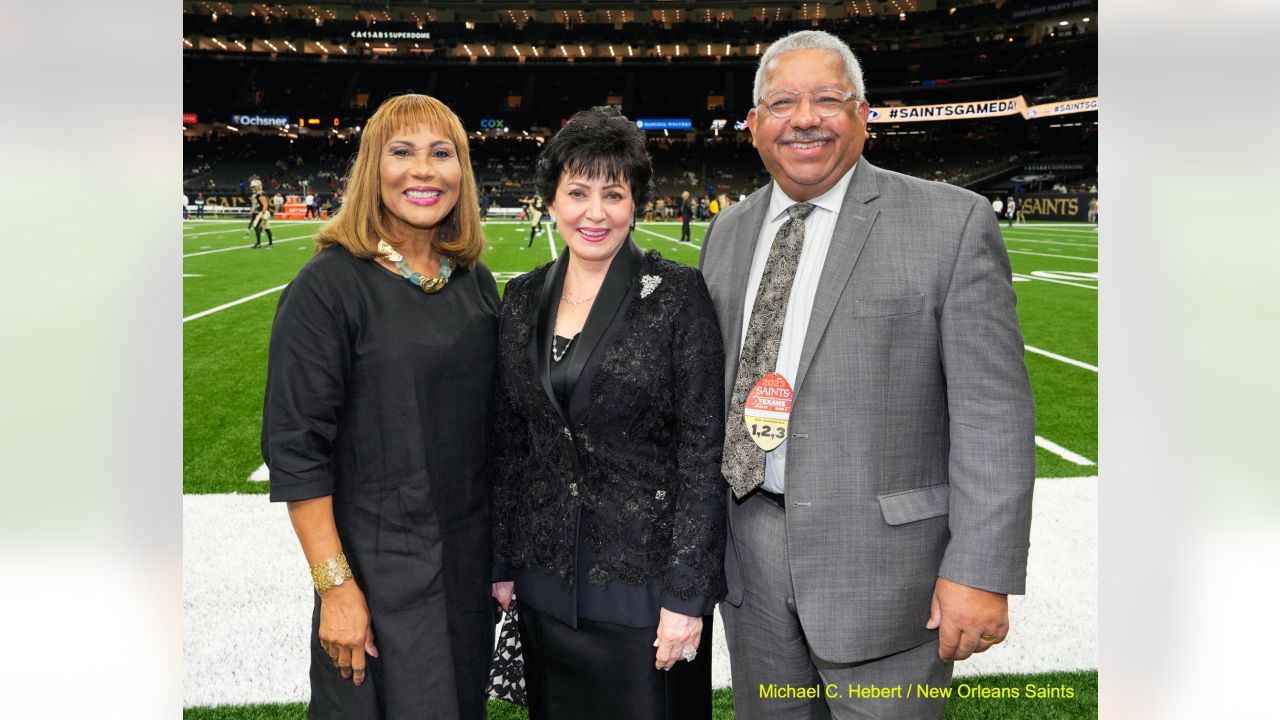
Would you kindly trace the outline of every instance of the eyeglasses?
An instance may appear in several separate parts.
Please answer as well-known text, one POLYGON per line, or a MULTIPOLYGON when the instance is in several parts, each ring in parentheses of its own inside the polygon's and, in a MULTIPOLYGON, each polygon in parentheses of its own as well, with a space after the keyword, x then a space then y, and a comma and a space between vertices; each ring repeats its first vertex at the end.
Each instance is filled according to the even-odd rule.
POLYGON ((775 118, 784 119, 791 117, 800 106, 800 99, 805 96, 809 96, 814 113, 822 117, 832 117, 839 114, 849 100, 855 98, 856 93, 829 88, 822 88, 809 93, 804 93, 783 89, 774 91, 768 94, 760 101, 775 118))

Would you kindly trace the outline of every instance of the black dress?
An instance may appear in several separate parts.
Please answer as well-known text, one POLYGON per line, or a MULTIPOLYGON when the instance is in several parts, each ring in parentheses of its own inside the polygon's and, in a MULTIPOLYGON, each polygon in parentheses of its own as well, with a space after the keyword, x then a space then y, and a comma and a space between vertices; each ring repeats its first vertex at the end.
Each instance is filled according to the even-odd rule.
POLYGON ((343 679, 318 642, 319 600, 317 595, 312 627, 310 718, 483 718, 493 624, 489 584, 490 561, 487 454, 496 359, 498 296, 493 277, 483 265, 456 271, 445 289, 430 296, 371 260, 357 259, 342 247, 332 247, 311 259, 282 294, 272 330, 262 433, 262 452, 270 470, 270 500, 293 501, 332 495, 336 526, 352 571, 368 602, 379 658, 369 658, 366 682, 360 688, 343 679))

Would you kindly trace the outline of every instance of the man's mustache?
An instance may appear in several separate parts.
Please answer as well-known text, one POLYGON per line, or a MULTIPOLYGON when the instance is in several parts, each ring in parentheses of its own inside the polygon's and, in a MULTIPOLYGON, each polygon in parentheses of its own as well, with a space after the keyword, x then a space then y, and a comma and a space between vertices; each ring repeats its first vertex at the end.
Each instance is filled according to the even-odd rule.
POLYGON ((795 131, 784 136, 779 141, 783 143, 800 142, 811 142, 833 140, 837 137, 835 134, 829 131, 817 129, 806 131, 795 131))

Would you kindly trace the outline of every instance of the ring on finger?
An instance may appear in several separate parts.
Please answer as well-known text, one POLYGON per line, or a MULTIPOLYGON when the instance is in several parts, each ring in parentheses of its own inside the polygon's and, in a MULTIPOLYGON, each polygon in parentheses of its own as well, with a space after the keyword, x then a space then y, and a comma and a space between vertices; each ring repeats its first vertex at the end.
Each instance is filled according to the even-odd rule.
POLYGON ((682 650, 682 659, 688 662, 692 662, 696 658, 697 650, 695 647, 685 645, 682 650))
POLYGON ((984 641, 993 643, 997 640, 997 636, 995 634, 991 634, 987 633, 989 634, 984 634, 980 635, 980 639, 984 641))

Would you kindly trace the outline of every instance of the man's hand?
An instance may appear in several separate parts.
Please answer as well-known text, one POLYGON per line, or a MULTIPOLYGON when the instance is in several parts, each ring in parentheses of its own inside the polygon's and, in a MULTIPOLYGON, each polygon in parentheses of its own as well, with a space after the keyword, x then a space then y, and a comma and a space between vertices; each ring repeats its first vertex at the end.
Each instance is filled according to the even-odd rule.
POLYGON ((1005 639, 1009 629, 1008 604, 1006 595, 970 587, 938 577, 931 603, 931 615, 926 625, 927 629, 939 629, 939 657, 944 661, 965 659, 976 653, 983 652, 1005 639))

